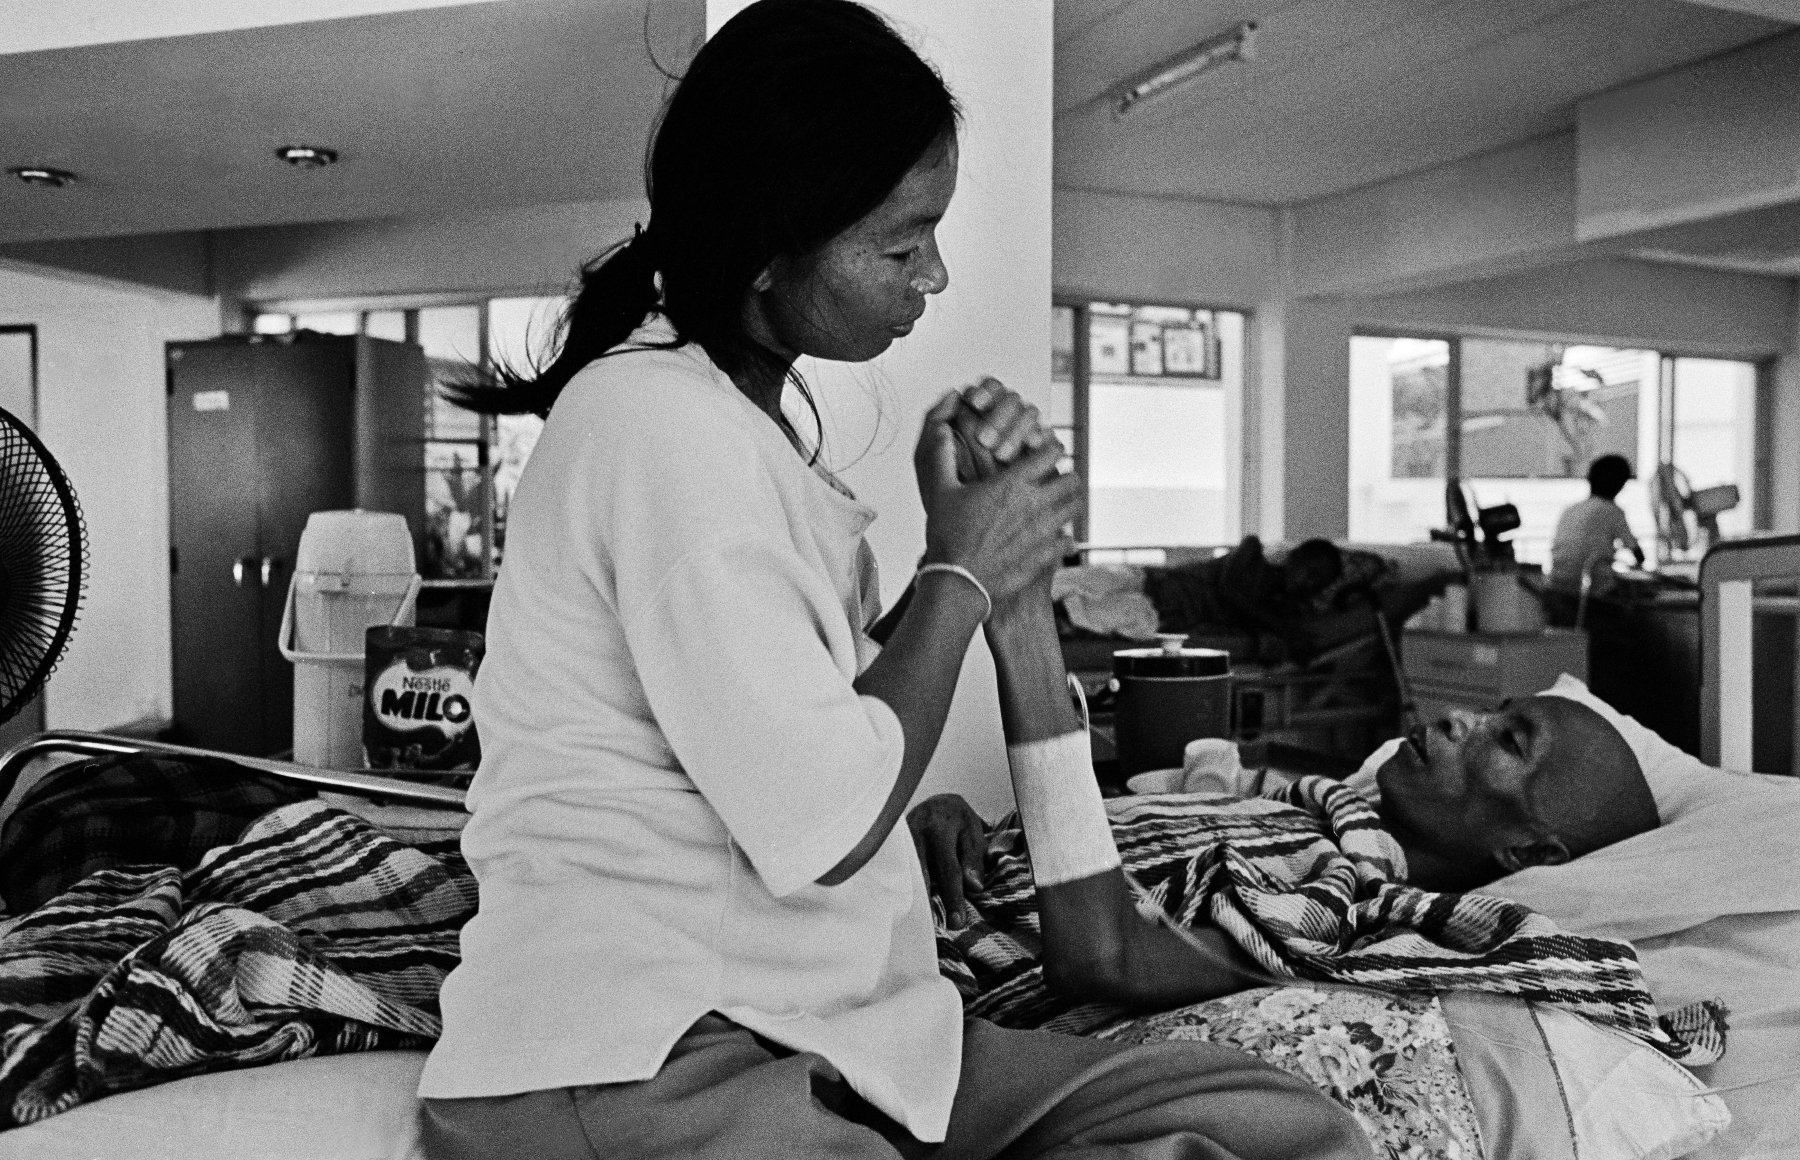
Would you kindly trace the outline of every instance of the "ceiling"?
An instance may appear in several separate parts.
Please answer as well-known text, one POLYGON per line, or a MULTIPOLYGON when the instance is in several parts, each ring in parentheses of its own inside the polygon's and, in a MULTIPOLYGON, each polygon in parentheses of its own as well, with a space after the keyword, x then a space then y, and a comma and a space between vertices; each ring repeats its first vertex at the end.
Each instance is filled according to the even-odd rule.
POLYGON ((649 0, 647 34, 645 0, 514 0, 212 33, 0 55, 0 168, 38 163, 74 171, 79 184, 53 191, 0 181, 0 242, 430 214, 454 208, 536 204, 640 196, 644 137, 667 83, 645 49, 679 66, 704 28, 698 0, 649 0), (274 150, 286 144, 326 145, 342 153, 338 166, 297 171, 275 159, 274 150))
POLYGON ((1631 254, 1636 257, 1733 271, 1788 277, 1800 277, 1800 205, 1789 203, 1633 236, 1631 254))
POLYGON ((1269 205, 1302 202, 1572 127, 1579 98, 1743 45, 1789 27, 1764 17, 1668 0, 1146 0, 1058 0, 1056 11, 1056 181, 1060 187, 1269 205), (1218 66, 1171 98, 1116 120, 1105 97, 1108 88, 1179 50, 1246 20, 1259 23, 1255 59, 1218 66))
MULTIPOLYGON (((56 38, 54 27, 36 33, 49 48, 0 52, 0 168, 29 163, 70 168, 82 181, 54 192, 0 180, 0 243, 420 215, 466 209, 640 196, 643 140, 668 83, 651 57, 678 72, 703 30, 703 0, 303 0, 307 11, 398 11, 253 28, 230 28, 232 4, 266 6, 279 0, 189 0, 219 14, 218 31, 120 40, 116 30, 56 38), (274 159, 276 146, 303 143, 337 147, 342 163, 317 171, 295 171, 274 159)), ((1266 205, 1291 205, 1571 127, 1579 98, 1774 34, 1800 20, 1799 0, 1055 0, 1056 181, 1063 187, 1266 205), (1101 98, 1109 87, 1191 43, 1247 19, 1260 22, 1257 57, 1208 72, 1179 96, 1116 121, 1101 98)), ((117 0, 67 0, 84 11, 117 12, 117 0)))

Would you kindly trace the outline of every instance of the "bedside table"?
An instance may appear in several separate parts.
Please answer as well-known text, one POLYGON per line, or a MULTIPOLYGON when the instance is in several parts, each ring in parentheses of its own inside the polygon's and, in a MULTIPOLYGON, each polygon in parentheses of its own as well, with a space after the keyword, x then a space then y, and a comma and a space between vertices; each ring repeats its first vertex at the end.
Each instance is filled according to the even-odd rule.
POLYGON ((1550 629, 1534 634, 1498 635, 1441 632, 1409 629, 1403 633, 1402 660, 1418 712, 1428 721, 1450 707, 1490 713, 1509 699, 1538 693, 1551 686, 1563 672, 1586 681, 1588 636, 1579 630, 1550 629))

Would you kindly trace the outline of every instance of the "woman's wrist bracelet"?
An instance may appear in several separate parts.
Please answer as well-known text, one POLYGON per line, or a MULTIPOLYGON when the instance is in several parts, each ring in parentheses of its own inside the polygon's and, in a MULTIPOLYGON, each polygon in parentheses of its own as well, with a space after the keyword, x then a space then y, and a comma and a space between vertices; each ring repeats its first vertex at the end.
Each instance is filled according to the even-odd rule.
POLYGON ((938 572, 951 574, 963 578, 979 592, 985 603, 986 609, 981 619, 984 624, 991 618, 994 610, 994 603, 990 594, 983 583, 968 568, 952 563, 921 563, 915 575, 915 579, 929 573, 938 572))

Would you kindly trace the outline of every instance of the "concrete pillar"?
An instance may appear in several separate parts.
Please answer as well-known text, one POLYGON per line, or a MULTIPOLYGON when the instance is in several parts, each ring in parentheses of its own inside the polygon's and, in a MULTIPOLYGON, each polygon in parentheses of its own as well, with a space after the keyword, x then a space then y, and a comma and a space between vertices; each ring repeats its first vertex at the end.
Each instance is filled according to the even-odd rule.
POLYGON ((1770 510, 1759 522, 1770 531, 1800 534, 1800 296, 1790 299, 1790 337, 1785 349, 1768 364, 1767 375, 1771 397, 1764 413, 1772 428, 1761 441, 1769 453, 1768 501, 1770 510))

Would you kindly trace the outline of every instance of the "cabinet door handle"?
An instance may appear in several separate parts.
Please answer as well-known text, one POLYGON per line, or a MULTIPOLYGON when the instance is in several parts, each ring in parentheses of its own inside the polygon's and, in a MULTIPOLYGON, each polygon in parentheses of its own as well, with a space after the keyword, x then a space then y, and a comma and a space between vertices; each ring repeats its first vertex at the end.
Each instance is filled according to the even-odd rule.
POLYGON ((260 563, 260 575, 261 587, 266 589, 270 586, 275 562, 271 557, 263 556, 260 563))

